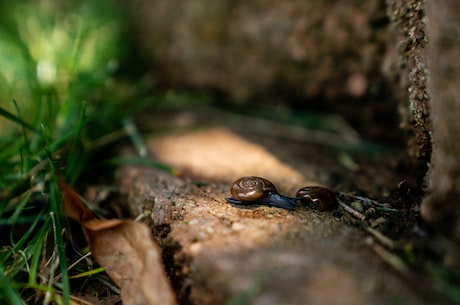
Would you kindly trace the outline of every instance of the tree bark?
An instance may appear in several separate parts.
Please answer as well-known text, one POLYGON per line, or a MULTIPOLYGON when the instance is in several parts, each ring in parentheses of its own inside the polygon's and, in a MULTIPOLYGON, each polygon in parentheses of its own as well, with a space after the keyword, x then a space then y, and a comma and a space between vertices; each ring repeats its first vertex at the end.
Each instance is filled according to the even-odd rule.
POLYGON ((422 206, 422 215, 424 219, 434 224, 437 229, 455 240, 460 242, 460 206, 458 202, 460 195, 460 143, 458 139, 460 132, 460 64, 459 60, 460 52, 460 3, 456 0, 432 0, 427 2, 426 10, 427 18, 427 31, 429 42, 427 53, 429 72, 428 87, 431 98, 431 115, 433 127, 433 151, 429 181, 429 189, 431 193, 424 200, 422 206))

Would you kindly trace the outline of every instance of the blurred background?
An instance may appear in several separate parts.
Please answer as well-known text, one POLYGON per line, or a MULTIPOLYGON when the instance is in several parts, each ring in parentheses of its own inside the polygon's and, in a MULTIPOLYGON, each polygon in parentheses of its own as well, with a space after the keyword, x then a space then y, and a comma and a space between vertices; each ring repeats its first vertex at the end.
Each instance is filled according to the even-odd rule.
POLYGON ((5 1, 1 4, 0 60, 2 68, 0 72, 0 106, 12 111, 14 98, 23 116, 33 121, 42 119, 44 115, 56 117, 56 125, 68 120, 75 103, 88 102, 91 109, 102 103, 110 103, 110 114, 106 111, 98 115, 110 117, 116 109, 135 111, 160 104, 187 106, 204 103, 235 111, 314 127, 321 124, 322 114, 337 114, 366 138, 400 145, 398 101, 404 94, 397 71, 399 67, 384 0, 370 2, 354 0, 317 2, 313 1, 265 2, 256 0, 247 2, 198 0, 186 1, 99 1, 95 3, 83 0, 68 2, 53 0, 27 1, 5 1))

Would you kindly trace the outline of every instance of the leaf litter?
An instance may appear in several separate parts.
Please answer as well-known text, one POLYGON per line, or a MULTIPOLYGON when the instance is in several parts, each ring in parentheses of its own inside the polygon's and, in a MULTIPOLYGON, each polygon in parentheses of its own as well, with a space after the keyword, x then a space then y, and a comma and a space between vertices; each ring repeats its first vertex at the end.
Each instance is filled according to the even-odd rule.
POLYGON ((67 216, 75 220, 80 224, 88 242, 92 255, 98 264, 102 266, 110 277, 121 289, 121 298, 124 304, 152 304, 173 305, 177 303, 163 266, 159 249, 152 239, 149 228, 143 224, 128 219, 99 219, 85 206, 81 197, 74 189, 61 179, 59 185, 63 195, 64 210, 67 216))

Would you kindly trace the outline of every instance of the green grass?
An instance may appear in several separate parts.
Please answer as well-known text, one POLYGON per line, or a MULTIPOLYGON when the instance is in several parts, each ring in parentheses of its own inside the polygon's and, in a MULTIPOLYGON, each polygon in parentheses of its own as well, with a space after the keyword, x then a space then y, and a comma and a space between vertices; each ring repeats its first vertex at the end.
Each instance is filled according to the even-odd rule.
MULTIPOLYGON (((70 277, 73 270, 68 271, 69 232, 66 219, 63 214, 58 179, 63 179, 72 184, 81 182, 97 162, 111 164, 106 160, 95 159, 99 151, 111 143, 100 139, 105 138, 117 139, 127 134, 119 131, 127 124, 132 124, 130 117, 142 104, 127 108, 127 104, 142 90, 143 83, 127 83, 116 76, 128 50, 119 48, 123 45, 124 20, 120 9, 107 1, 19 1, 7 0, 0 2, 0 102, 0 229, 0 303, 14 304, 37 303, 49 303, 68 304, 70 295, 70 277)), ((139 135, 135 133, 129 136, 139 142, 139 135)))

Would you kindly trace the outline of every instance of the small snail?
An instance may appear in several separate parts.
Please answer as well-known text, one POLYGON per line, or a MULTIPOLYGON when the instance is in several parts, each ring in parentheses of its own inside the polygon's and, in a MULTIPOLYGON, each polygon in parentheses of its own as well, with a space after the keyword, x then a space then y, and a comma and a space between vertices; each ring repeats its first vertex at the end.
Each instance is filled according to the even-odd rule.
POLYGON ((337 205, 337 200, 333 191, 325 187, 317 186, 309 186, 299 189, 295 198, 305 204, 320 211, 324 211, 332 208, 337 205))
POLYGON ((275 186, 269 181, 263 178, 252 176, 238 178, 232 185, 230 191, 233 198, 225 198, 229 203, 236 204, 262 204, 291 210, 296 206, 296 199, 280 195, 277 191, 275 186))

